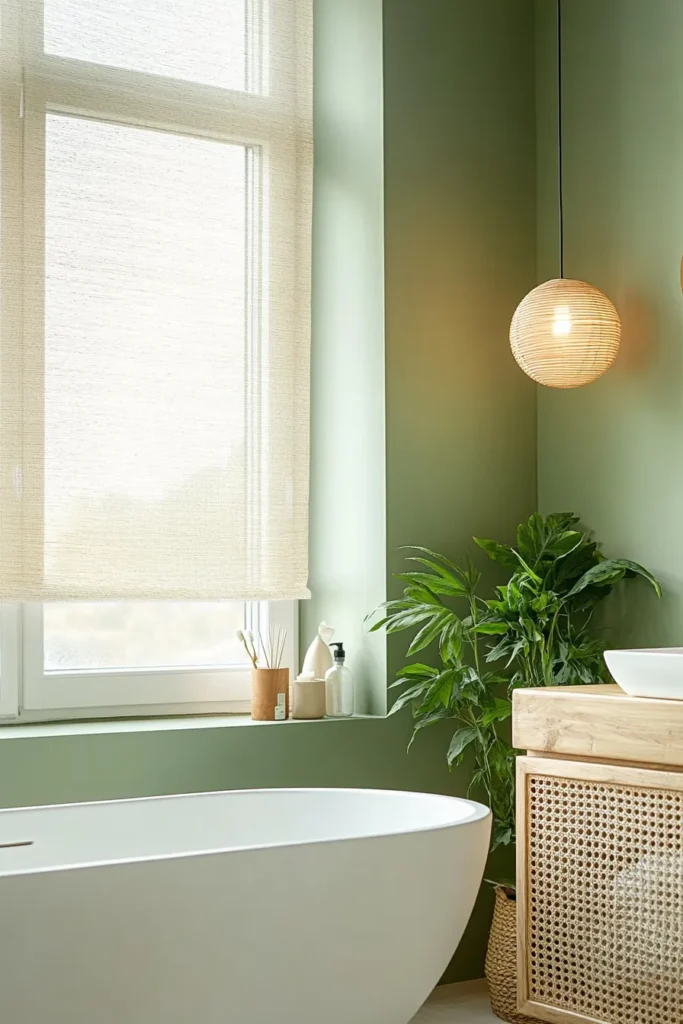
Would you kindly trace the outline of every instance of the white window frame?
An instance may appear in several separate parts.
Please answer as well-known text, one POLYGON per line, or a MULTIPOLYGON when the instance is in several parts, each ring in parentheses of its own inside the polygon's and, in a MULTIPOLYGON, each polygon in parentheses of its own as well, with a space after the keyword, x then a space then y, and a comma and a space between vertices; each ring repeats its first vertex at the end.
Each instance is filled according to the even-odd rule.
MULTIPOLYGON (((4 322, 23 330, 24 308, 35 308, 43 302, 44 281, 24 263, 24 250, 38 256, 44 248, 44 176, 39 160, 26 167, 23 156, 24 139, 30 139, 32 153, 44 151, 46 113, 56 113, 244 145, 250 157, 250 185, 266 188, 270 173, 276 177, 297 155, 269 145, 278 135, 280 115, 276 96, 285 72, 275 52, 267 69, 262 60, 264 41, 252 33, 247 75, 248 93, 183 81, 181 91, 176 80, 54 56, 43 52, 43 0, 0 0, 0 97, 2 104, 1 163, 3 191, 0 207, 0 231, 3 241, 3 271, 0 289, 0 311, 4 322)), ((250 707, 250 669, 240 666, 63 672, 44 671, 42 605, 3 603, 0 607, 0 718, 4 723, 86 718, 213 713, 245 713, 250 707)), ((275 189, 268 192, 269 230, 260 241, 263 247, 259 280, 250 281, 249 307, 255 317, 267 316, 260 277, 268 278, 274 288, 286 286, 270 265, 269 253, 287 242, 289 221, 275 189)), ((247 626, 255 629, 283 625, 288 635, 283 661, 295 675, 298 658, 298 602, 277 601, 246 604, 247 626)), ((3 430, 15 430, 20 417, 11 366, 4 366, 0 381, 0 406, 3 430)), ((24 334, 24 356, 40 379, 43 363, 42 325, 36 324, 32 335, 24 334)), ((4 501, 21 501, 22 470, 17 466, 13 479, 0 481, 4 501)), ((257 360, 262 357, 253 340, 254 324, 248 325, 251 371, 258 372, 257 360)), ((31 550, 23 553, 37 567, 41 564, 42 552, 31 550)), ((2 542, 22 544, 23 539, 5 534, 2 542)), ((256 239, 258 224, 252 223, 247 241, 256 239)), ((266 0, 249 0, 251 9, 266 0)))
MULTIPOLYGON (((44 669, 42 605, 38 604, 3 604, 0 613, 0 719, 5 721, 32 722, 97 718, 211 714, 244 714, 250 711, 251 668, 243 665, 150 668, 65 671, 44 669)), ((298 601, 278 601, 245 604, 246 627, 265 633, 270 626, 280 626, 288 632, 282 661, 294 676, 298 662, 298 601)))
POLYGON ((0 606, 0 719, 16 719, 19 713, 20 703, 19 683, 21 654, 19 641, 20 633, 20 611, 19 606, 3 602, 0 606))

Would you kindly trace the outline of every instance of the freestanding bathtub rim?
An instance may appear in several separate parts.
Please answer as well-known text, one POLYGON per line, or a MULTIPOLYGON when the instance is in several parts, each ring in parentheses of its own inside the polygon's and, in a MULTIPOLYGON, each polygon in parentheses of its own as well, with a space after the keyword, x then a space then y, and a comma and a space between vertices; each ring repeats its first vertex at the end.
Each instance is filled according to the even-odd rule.
POLYGON ((335 843, 345 843, 425 833, 436 833, 490 819, 492 811, 484 805, 467 798, 408 790, 373 789, 356 787, 263 787, 258 788, 167 794, 109 800, 87 801, 0 809, 0 878, 21 875, 86 869, 117 864, 154 862, 189 857, 202 857, 286 847, 313 846, 335 843), (67 863, 15 864, 3 868, 2 855, 6 842, 14 849, 30 849, 33 844, 24 845, 30 837, 18 832, 13 839, 3 834, 3 824, 9 816, 19 817, 24 813, 57 812, 79 809, 151 804, 176 800, 229 797, 234 799, 251 795, 279 795, 336 795, 394 799, 401 797, 429 802, 442 807, 447 804, 452 805, 454 817, 406 827, 364 831, 348 835, 325 835, 305 838, 243 844, 227 843, 190 850, 177 849, 166 852, 75 860, 67 863))

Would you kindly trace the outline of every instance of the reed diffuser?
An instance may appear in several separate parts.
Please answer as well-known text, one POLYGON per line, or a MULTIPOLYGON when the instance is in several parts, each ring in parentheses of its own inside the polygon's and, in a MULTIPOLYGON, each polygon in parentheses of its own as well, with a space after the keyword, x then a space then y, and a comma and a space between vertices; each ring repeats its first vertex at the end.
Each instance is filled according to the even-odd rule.
POLYGON ((290 709, 289 688, 289 668, 281 667, 287 638, 287 630, 279 626, 270 626, 265 637, 258 631, 255 637, 253 632, 239 630, 237 634, 238 639, 242 644, 253 666, 251 676, 252 688, 251 719, 258 721, 272 721, 283 720, 289 717, 290 709))

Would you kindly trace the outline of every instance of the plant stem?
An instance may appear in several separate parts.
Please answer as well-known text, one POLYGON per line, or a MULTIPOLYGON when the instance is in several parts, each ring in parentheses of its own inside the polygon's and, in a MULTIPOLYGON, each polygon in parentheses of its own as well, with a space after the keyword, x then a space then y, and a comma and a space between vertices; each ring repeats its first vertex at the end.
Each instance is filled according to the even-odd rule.
POLYGON ((470 614, 473 626, 472 634, 473 638, 470 642, 473 652, 475 668, 479 677, 481 673, 479 651, 479 639, 475 631, 477 623, 477 610, 476 597, 470 592, 469 597, 470 614))

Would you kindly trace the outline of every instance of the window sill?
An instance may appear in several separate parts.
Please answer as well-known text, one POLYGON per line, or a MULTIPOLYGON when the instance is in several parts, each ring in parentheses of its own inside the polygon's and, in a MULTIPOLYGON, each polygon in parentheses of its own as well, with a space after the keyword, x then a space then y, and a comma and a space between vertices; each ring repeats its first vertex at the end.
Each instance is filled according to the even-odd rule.
POLYGON ((369 715, 355 715, 350 718, 290 719, 279 722, 254 721, 247 715, 215 715, 211 716, 188 716, 135 719, 113 719, 70 722, 0 724, 0 740, 68 736, 147 732, 178 731, 192 729, 213 729, 249 726, 264 726, 268 727, 357 721, 362 720, 381 720, 383 716, 369 715))

